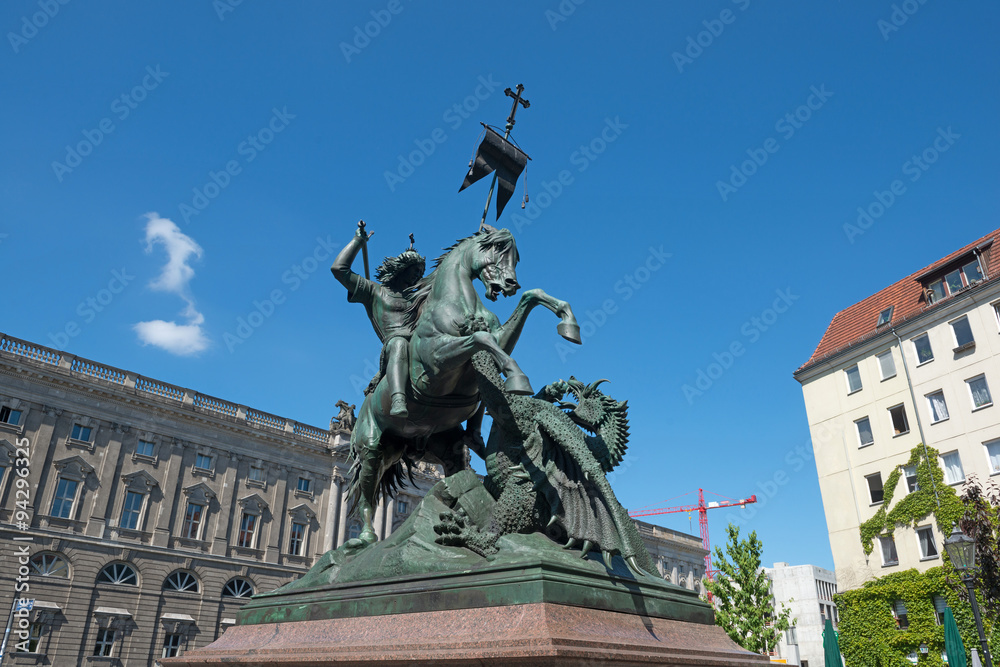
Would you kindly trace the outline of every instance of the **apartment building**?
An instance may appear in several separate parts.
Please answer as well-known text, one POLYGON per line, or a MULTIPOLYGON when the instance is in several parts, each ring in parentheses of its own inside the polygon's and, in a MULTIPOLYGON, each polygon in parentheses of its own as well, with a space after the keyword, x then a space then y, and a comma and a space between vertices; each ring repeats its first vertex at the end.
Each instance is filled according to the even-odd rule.
POLYGON ((994 408, 993 394, 1000 390, 1000 250, 997 229, 836 314, 810 358, 793 375, 802 385, 839 589, 848 590, 882 574, 912 568, 922 571, 940 564, 943 539, 931 516, 915 528, 899 528, 878 536, 870 555, 864 553, 859 527, 880 509, 890 491, 894 503, 917 488, 917 471, 906 464, 917 446, 936 449, 945 484, 958 487, 972 471, 981 478, 1000 473, 1000 412, 994 408), (901 472, 898 488, 888 489, 884 486, 894 469, 901 472))

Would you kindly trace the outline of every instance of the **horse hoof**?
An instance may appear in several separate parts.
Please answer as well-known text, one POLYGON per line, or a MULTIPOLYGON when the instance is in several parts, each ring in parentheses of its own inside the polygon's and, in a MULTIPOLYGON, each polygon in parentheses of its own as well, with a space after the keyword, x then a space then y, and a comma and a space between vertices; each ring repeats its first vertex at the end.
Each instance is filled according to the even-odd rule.
POLYGON ((516 395, 532 395, 535 393, 531 387, 527 376, 522 374, 508 376, 504 383, 504 388, 510 393, 516 395))
POLYGON ((577 344, 583 344, 580 335, 580 327, 576 324, 561 322, 557 326, 557 333, 567 340, 577 344))

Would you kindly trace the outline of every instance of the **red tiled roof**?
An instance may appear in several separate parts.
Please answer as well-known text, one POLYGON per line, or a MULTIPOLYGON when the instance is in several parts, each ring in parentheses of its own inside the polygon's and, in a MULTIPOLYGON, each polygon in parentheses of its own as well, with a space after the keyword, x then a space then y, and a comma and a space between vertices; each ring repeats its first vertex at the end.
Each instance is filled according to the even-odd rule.
MULTIPOLYGON (((1000 237, 999 228, 958 250, 910 275, 869 297, 839 312, 835 315, 813 354, 795 373, 800 372, 810 366, 887 330, 885 326, 875 329, 879 314, 890 306, 894 307, 891 324, 897 324, 949 300, 943 299, 932 305, 927 304, 920 279, 925 275, 944 268, 950 263, 971 252, 975 248, 1000 237)), ((988 282, 994 280, 1000 272, 1000 247, 986 249, 982 254, 988 282)))

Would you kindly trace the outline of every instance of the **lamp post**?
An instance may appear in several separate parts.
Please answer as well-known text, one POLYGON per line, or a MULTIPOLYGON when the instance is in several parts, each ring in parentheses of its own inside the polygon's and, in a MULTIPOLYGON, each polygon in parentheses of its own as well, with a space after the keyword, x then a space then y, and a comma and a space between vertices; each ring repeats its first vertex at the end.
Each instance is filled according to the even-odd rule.
POLYGON ((986 667, 993 667, 993 664, 983 626, 974 587, 975 577, 975 540, 964 534, 955 523, 951 535, 944 541, 944 546, 949 558, 968 589, 970 601, 977 627, 986 667))

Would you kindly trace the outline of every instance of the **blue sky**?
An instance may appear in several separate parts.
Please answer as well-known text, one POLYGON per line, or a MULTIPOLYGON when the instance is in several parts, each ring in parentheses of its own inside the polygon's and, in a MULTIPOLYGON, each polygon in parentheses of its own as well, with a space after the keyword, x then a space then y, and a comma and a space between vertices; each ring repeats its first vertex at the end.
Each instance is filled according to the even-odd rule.
MULTIPOLYGON (((756 493, 762 501, 743 517, 720 509, 709 513, 712 537, 721 545, 727 521, 738 518, 765 541, 764 562, 832 564, 800 387, 790 373, 808 358, 835 312, 997 227, 999 8, 995 3, 928 0, 805 3, 750 0, 672 3, 536 2, 437 4, 408 0, 347 3, 211 1, 152 3, 11 0, 0 7, 3 158, 0 162, 0 254, 10 291, 0 329, 6 333, 311 424, 325 426, 339 397, 360 405, 359 381, 380 349, 361 307, 350 304, 326 268, 362 218, 373 232, 373 262, 404 249, 411 231, 427 256, 476 230, 488 186, 485 180, 457 194, 483 122, 502 126, 511 106, 502 89, 524 83, 531 107, 518 113, 514 137, 532 158, 527 174, 528 209, 519 209, 520 188, 500 220, 519 240, 519 282, 571 301, 587 335, 581 348, 561 346, 551 313, 534 313, 514 355, 537 387, 560 377, 609 378, 608 393, 630 401, 631 453, 613 483, 623 504, 633 509, 703 488, 734 498, 756 493), (883 207, 865 228, 857 226, 859 206, 877 213, 883 207), (895 179, 904 183, 902 194, 884 194, 895 179)), ((688 531, 687 514, 662 516, 662 525, 688 531)), ((516 302, 509 299, 494 308, 504 320, 516 302)))

